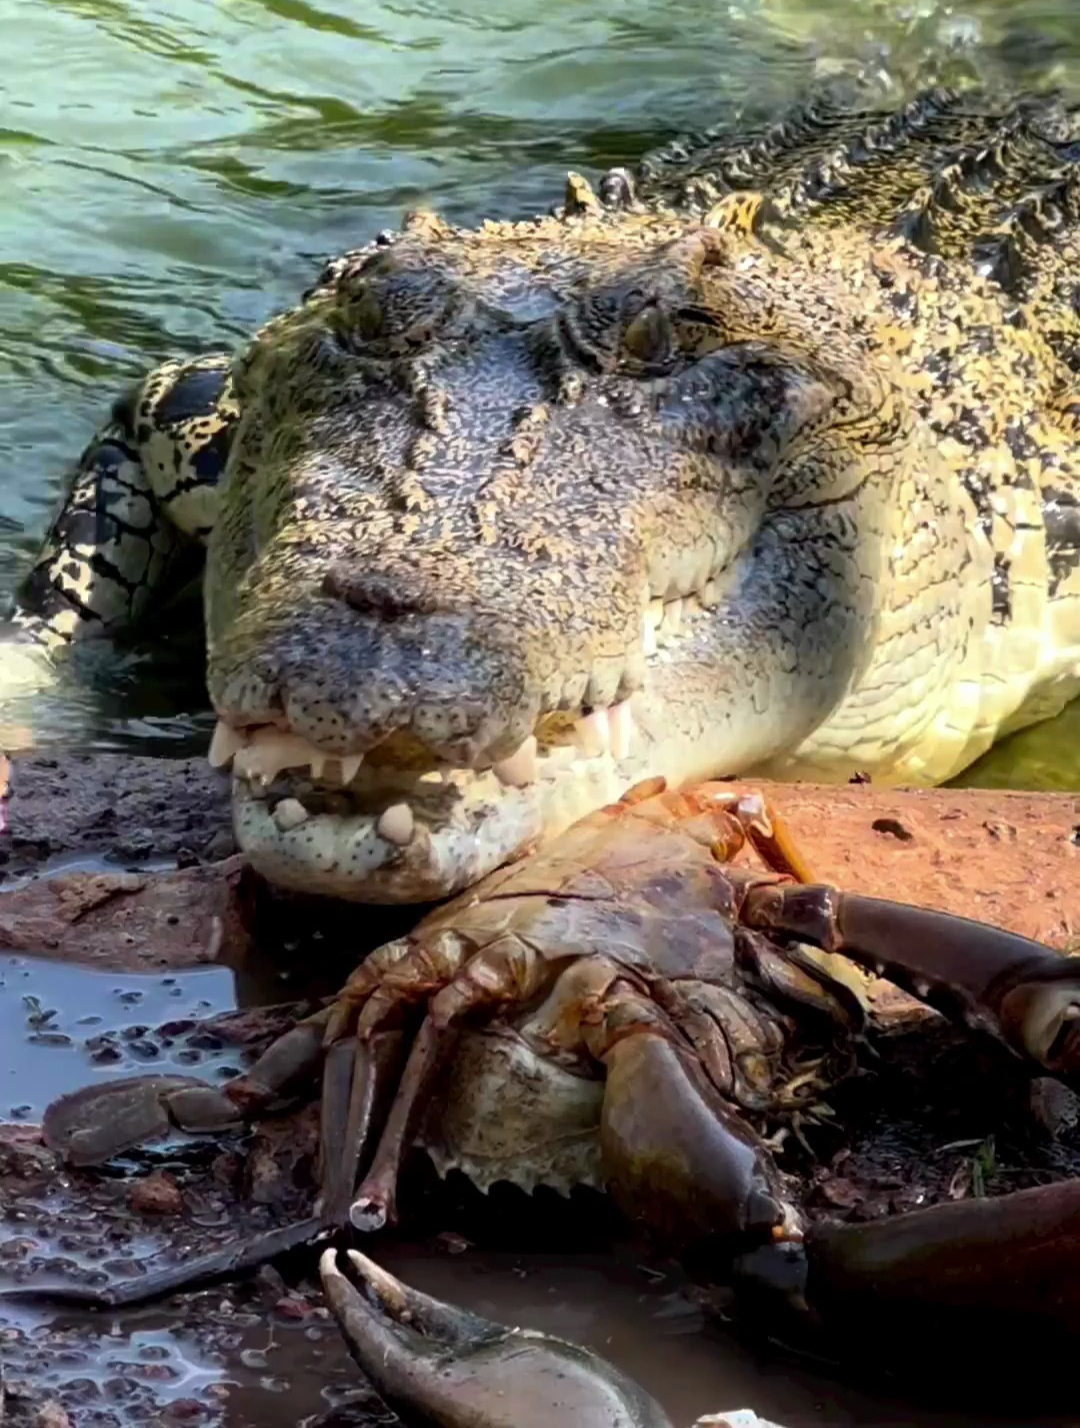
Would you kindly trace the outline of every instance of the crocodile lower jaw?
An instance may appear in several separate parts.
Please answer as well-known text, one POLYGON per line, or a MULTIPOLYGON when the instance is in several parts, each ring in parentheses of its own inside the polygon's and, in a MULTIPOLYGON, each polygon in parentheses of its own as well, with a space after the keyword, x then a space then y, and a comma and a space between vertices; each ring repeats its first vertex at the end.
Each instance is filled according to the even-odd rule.
POLYGON ((562 745, 536 752, 534 779, 519 785, 503 782, 495 771, 447 770, 441 773, 363 770, 348 787, 313 782, 292 772, 267 781, 233 769, 233 818, 238 844, 255 869, 273 883, 294 890, 367 903, 404 903, 437 900, 454 894, 541 840, 551 838, 591 810, 615 799, 652 769, 637 755, 616 759, 609 750, 591 757, 562 745))

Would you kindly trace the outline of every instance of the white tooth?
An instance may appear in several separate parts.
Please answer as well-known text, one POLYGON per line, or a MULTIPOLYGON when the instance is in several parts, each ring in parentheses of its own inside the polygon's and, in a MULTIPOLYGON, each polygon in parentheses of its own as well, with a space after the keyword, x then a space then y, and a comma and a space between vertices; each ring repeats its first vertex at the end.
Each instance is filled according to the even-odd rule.
POLYGON ((276 805, 272 814, 272 818, 279 831, 286 832, 299 826, 308 820, 310 816, 309 812, 297 798, 286 798, 280 800, 276 805))
POLYGON ((663 624, 664 630, 670 633, 677 633, 682 623, 683 603, 682 599, 675 599, 666 603, 663 624))
POLYGON ((589 757, 595 757, 607 752, 609 745, 609 725, 606 710, 597 710, 578 720, 575 726, 575 735, 580 746, 589 757))
POLYGON ((355 754, 342 757, 340 761, 341 771, 341 780, 343 785, 348 785, 355 779, 363 762, 364 754, 355 754))
POLYGON ((318 779, 323 778, 327 755, 312 753, 309 751, 305 761, 309 763, 310 771, 313 778, 318 779))
POLYGON ((247 741, 247 735, 218 720, 212 737, 207 756, 209 764, 214 768, 227 767, 238 750, 244 747, 247 741))
POLYGON ((608 708, 608 720, 611 754, 616 761, 626 758, 630 755, 631 737, 633 725, 631 709, 629 700, 624 700, 608 708))
POLYGON ((303 767, 312 761, 312 745, 295 735, 268 728, 258 730, 244 747, 237 752, 234 761, 235 771, 265 784, 270 783, 283 768, 303 767))
POLYGON ((663 622, 665 610, 664 603, 660 598, 655 598, 650 601, 646 617, 655 629, 663 622))
POLYGON ((505 786, 520 787, 534 782, 537 776, 537 741, 534 735, 529 735, 512 755, 494 764, 493 770, 500 783, 505 786))
POLYGON ((408 803, 400 803, 388 807, 379 818, 376 827, 378 834, 387 841, 402 847, 408 846, 413 837, 415 822, 413 811, 408 803))
POLYGON ((642 621, 642 644, 646 657, 650 657, 656 653, 657 646, 655 632, 655 627, 647 614, 642 621))

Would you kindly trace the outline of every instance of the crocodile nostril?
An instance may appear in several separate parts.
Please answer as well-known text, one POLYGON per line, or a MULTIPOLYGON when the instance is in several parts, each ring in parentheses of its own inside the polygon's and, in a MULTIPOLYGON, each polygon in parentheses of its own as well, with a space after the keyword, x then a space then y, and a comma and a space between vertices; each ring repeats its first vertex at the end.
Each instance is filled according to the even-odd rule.
POLYGON ((421 578, 418 572, 410 572, 408 576, 387 574, 383 572, 358 570, 348 565, 335 565, 328 570, 322 582, 322 593, 331 598, 341 600, 359 613, 375 616, 387 620, 430 615, 447 610, 447 604, 434 582, 421 578))

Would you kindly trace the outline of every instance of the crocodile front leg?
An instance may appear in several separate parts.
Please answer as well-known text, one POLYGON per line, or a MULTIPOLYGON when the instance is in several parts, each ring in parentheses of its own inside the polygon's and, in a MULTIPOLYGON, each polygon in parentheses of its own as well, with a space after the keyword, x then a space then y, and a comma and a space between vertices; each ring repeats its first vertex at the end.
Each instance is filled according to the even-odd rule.
POLYGON ((11 627, 13 635, 52 656, 85 637, 113 637, 142 622, 157 601, 177 591, 201 566, 201 547, 213 527, 217 490, 237 417, 227 354, 215 354, 192 360, 165 361, 114 407, 111 418, 97 433, 78 461, 62 506, 19 593, 11 627))

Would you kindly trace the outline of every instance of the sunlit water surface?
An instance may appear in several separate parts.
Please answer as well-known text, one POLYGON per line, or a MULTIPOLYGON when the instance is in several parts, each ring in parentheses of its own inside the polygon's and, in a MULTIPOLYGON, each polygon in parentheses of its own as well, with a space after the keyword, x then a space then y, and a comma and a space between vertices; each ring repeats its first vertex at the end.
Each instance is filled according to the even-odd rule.
MULTIPOLYGON (((763 0, 590 3, 562 0, 540 7, 522 0, 400 0, 318 0, 0 0, 0 601, 24 572, 61 490, 65 470, 119 389, 165 356, 236 344, 270 313, 291 303, 327 254, 366 240, 415 204, 434 205, 453 220, 528 215, 555 200, 568 166, 591 175, 685 129, 774 110, 823 76, 861 72, 901 96, 918 83, 978 76, 991 83, 1054 79, 1073 85, 1080 70, 1080 14, 1065 0, 974 0, 968 4, 763 0)), ((15 698, 13 658, 0 647, 0 693, 7 743, 84 747, 151 746, 178 753, 202 746, 208 726, 197 648, 179 646, 91 660, 47 691, 15 698)), ((1080 772, 1074 718, 1031 734, 977 777, 1072 786, 1080 772)))

